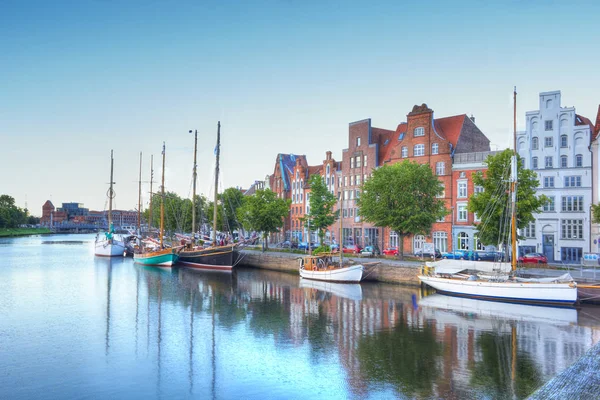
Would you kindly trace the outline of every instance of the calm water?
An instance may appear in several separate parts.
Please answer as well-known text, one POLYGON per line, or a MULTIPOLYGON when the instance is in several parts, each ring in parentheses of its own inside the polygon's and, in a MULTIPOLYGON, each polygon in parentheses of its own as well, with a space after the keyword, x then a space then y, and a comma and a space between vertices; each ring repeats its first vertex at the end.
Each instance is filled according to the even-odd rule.
POLYGON ((385 284, 339 285, 300 282, 299 276, 243 268, 232 274, 175 269, 167 271, 136 266, 131 259, 102 260, 93 256, 91 235, 59 235, 0 240, 0 399, 117 398, 220 398, 270 399, 319 398, 335 399, 356 398, 523 398, 582 356, 600 337, 600 312, 593 308, 576 310, 499 304, 434 295, 424 296, 420 291, 385 284))

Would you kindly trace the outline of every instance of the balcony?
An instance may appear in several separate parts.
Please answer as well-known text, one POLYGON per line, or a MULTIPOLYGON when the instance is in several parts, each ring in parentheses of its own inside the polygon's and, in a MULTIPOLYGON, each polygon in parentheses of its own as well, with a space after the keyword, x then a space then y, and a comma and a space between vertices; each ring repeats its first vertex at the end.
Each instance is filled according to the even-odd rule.
POLYGON ((485 152, 460 153, 455 154, 453 162, 454 165, 459 164, 482 163, 488 156, 497 154, 499 151, 489 151, 485 152))

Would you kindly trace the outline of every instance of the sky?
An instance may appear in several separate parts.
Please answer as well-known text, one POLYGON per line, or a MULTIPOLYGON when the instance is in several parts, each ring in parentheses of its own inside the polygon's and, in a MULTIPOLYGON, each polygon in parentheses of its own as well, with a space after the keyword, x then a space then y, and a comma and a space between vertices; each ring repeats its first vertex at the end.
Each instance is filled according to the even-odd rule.
POLYGON ((0 194, 12 195, 18 204, 38 216, 46 199, 58 207, 64 202, 79 202, 93 210, 106 210, 111 148, 114 152, 115 208, 136 210, 138 202, 139 155, 142 151, 143 208, 147 207, 150 175, 150 156, 154 156, 154 181, 160 181, 162 142, 166 143, 165 189, 191 198, 194 137, 189 131, 198 130, 198 192, 213 197, 217 121, 221 121, 220 189, 234 186, 245 188, 273 172, 277 153, 306 154, 310 165, 320 164, 329 149, 338 161, 348 144, 348 123, 371 117, 373 126, 394 130, 415 105, 425 103, 434 110, 436 118, 460 114, 472 115, 495 149, 508 147, 512 132, 512 90, 517 86, 518 129, 524 129, 525 111, 537 110, 539 92, 562 90, 562 106, 574 106, 579 114, 594 120, 600 103, 599 1, 438 1, 416 2, 392 1, 285 0, 255 1, 83 0, 27 1, 0 0, 0 194))

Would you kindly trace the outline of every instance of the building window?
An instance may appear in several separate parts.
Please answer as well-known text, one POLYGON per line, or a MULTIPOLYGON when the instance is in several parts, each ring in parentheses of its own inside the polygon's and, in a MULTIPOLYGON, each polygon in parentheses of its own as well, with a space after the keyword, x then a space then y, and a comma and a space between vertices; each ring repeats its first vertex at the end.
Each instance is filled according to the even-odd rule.
POLYGON ((538 148, 538 139, 537 137, 533 137, 532 140, 531 144, 532 150, 537 150, 538 148))
POLYGON ((562 212, 579 212, 583 211, 583 196, 562 196, 562 212))
POLYGON ((413 241, 413 253, 417 253, 417 252, 422 250, 423 249, 423 245, 425 242, 425 237, 422 235, 415 235, 413 241))
POLYGON ((582 248, 565 247, 561 247, 561 261, 570 263, 579 264, 581 263, 582 252, 582 248))
POLYGON ((361 183, 361 179, 360 175, 357 175, 355 179, 356 185, 360 185, 361 183))
POLYGON ((535 221, 531 222, 523 229, 523 235, 527 238, 535 238, 535 221))
POLYGON ((424 144, 418 144, 414 146, 414 156, 423 156, 425 155, 424 150, 424 144))
POLYGON ((555 210, 555 197, 553 196, 548 196, 548 201, 545 205, 544 203, 543 210, 546 212, 554 212, 555 210))
POLYGON ((467 217, 467 205, 465 204, 459 204, 458 207, 458 216, 457 221, 465 222, 468 220, 467 217))
POLYGON ((458 198, 467 198, 467 182, 465 181, 459 181, 458 184, 458 198))
POLYGON ((548 120, 546 121, 545 122, 545 131, 552 131, 553 129, 553 122, 552 120, 548 120))
POLYGON ((364 167, 367 167, 367 155, 364 155, 364 167))
POLYGON ((561 221, 561 239, 583 239, 583 219, 566 219, 561 221))
POLYGON ((398 248, 398 236, 396 232, 394 231, 390 231, 389 238, 389 246, 392 248, 398 248))
POLYGON ((330 173, 330 165, 327 165, 326 168, 326 174, 329 175, 330 173))
POLYGON ((565 187, 581 187, 581 176, 566 176, 565 179, 565 187))
POLYGON ((357 198, 357 200, 360 196, 360 190, 356 189, 355 192, 355 198, 357 198))
POLYGON ((354 183, 355 179, 355 177, 353 174, 350 178, 350 185, 353 186, 354 186, 355 182, 354 183))
POLYGON ((424 136, 425 135, 423 127, 418 127, 414 129, 414 136, 416 137, 420 136, 424 136))
POLYGON ((532 167, 533 169, 537 169, 538 167, 538 159, 537 157, 533 157, 532 160, 532 167))
POLYGON ((356 160, 355 162, 356 168, 361 168, 361 160, 362 160, 361 156, 356 156, 356 160))
MULTIPOLYGON (((433 232, 433 236, 434 248, 440 251, 441 252, 447 252, 448 250, 448 236, 446 232, 433 232)), ((396 242, 397 244, 397 240, 396 238, 396 242)))
POLYGON ((481 186, 476 185, 475 187, 474 185, 474 192, 475 194, 484 192, 484 188, 481 186))
POLYGON ((359 137, 357 137, 356 144, 356 145, 358 148, 361 144, 361 138, 359 137))
POLYGON ((544 188, 553 188, 554 186, 554 177, 544 177, 544 188))
POLYGON ((346 175, 344 178, 344 187, 348 186, 348 178, 346 175))
POLYGON ((438 145, 437 143, 433 143, 432 145, 432 149, 431 154, 434 155, 438 154, 438 149, 439 151, 438 145))
POLYGON ((401 153, 401 157, 404 158, 408 157, 408 149, 405 145, 403 148, 402 146, 401 153))
POLYGON ((367 174, 364 174, 363 177, 363 182, 366 182, 367 180, 367 174))
POLYGON ((567 164, 568 160, 567 156, 563 155, 562 157, 561 155, 561 168, 567 168, 567 164))
POLYGON ((440 194, 435 197, 439 198, 445 198, 445 185, 442 183, 440 183, 440 186, 442 190, 440 194))
POLYGON ((347 209, 343 209, 343 217, 347 217, 348 215, 348 211, 347 209))
POLYGON ((354 157, 351 157, 350 160, 350 168, 353 169, 354 167, 354 157))
POLYGON ((458 248, 461 250, 468 250, 469 248, 469 237, 467 233, 463 232, 462 232, 458 234, 458 248))
POLYGON ((583 156, 581 155, 576 155, 576 167, 582 167, 583 165, 583 156))
POLYGON ((436 165, 436 175, 440 176, 445 175, 445 163, 443 162, 437 162, 436 165))
POLYGON ((553 145, 553 137, 545 137, 545 147, 552 147, 553 145))
POLYGON ((561 148, 565 148, 568 147, 568 140, 567 135, 562 135, 561 138, 561 148))
POLYGON ((545 168, 553 168, 553 157, 549 156, 546 156, 545 159, 545 168))

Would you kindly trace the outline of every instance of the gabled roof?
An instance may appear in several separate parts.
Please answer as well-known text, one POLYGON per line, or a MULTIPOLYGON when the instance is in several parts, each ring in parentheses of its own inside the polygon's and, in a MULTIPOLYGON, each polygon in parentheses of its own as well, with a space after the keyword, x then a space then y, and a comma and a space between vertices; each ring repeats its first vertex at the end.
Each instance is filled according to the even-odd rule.
POLYGON ((578 114, 576 114, 575 123, 576 126, 586 125, 590 126, 592 133, 594 129, 594 126, 591 121, 587 118, 578 114))
POLYGON ((398 141, 401 134, 405 134, 407 130, 407 123, 403 122, 398 125, 395 131, 388 131, 391 132, 387 135, 382 135, 380 139, 379 156, 379 165, 382 165, 385 161, 390 159, 398 141))
POLYGON ((54 208, 54 206, 50 200, 48 200, 43 204, 42 208, 54 208))
POLYGON ((296 159, 300 158, 301 162, 306 166, 306 159, 305 155, 284 154, 280 153, 277 157, 276 165, 279 165, 281 172, 282 178, 284 185, 284 190, 289 190, 291 186, 291 178, 293 175, 294 168, 296 164, 296 159))
POLYGON ((600 106, 599 104, 595 127, 592 134, 592 141, 595 140, 600 133, 600 106))
POLYGON ((462 130, 465 119, 467 117, 466 113, 461 115, 458 115, 444 118, 434 119, 434 126, 437 133, 447 140, 452 144, 453 148, 456 148, 459 137, 462 130))

